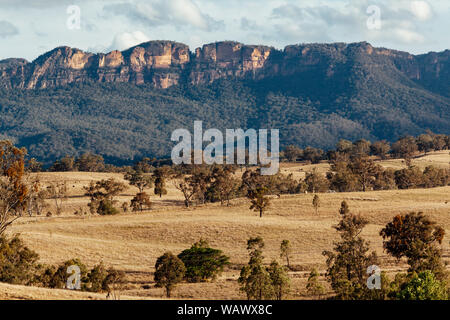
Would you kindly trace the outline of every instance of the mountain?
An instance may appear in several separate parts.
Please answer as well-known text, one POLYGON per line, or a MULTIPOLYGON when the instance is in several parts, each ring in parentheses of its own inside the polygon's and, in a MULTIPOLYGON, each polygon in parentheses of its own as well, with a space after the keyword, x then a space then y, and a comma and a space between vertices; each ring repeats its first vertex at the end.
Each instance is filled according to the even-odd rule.
POLYGON ((353 140, 361 138, 393 140, 404 134, 419 134, 429 129, 437 133, 450 134, 450 50, 419 55, 382 48, 375 48, 366 42, 347 44, 342 43, 290 45, 281 50, 265 46, 252 46, 230 41, 208 44, 191 52, 186 44, 168 41, 150 41, 121 52, 115 51, 105 54, 94 54, 67 47, 60 47, 44 54, 31 62, 21 59, 0 60, 0 138, 9 138, 28 148, 31 155, 48 162, 66 154, 78 154, 85 151, 100 153, 111 161, 124 162, 146 156, 163 156, 171 153, 170 133, 180 127, 192 130, 193 120, 203 120, 205 128, 279 128, 283 145, 294 143, 301 146, 332 147, 340 137, 353 140))

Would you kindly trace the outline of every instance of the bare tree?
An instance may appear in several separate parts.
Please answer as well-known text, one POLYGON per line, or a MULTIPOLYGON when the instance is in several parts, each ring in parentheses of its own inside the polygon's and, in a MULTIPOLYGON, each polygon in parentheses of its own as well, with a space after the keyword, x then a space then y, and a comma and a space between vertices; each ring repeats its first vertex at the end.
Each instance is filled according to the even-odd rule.
POLYGON ((47 191, 50 198, 54 200, 56 209, 56 213, 57 215, 61 214, 62 210, 62 205, 64 201, 67 201, 67 185, 66 181, 62 181, 64 182, 53 182, 47 187, 47 191))

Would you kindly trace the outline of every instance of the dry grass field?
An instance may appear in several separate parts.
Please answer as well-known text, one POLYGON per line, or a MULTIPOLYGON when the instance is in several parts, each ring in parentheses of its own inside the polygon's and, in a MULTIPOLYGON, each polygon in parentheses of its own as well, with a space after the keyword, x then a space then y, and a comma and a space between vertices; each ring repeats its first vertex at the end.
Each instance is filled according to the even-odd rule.
MULTIPOLYGON (((258 235, 264 238, 266 246, 264 253, 266 263, 279 258, 279 248, 281 240, 286 239, 291 241, 293 248, 291 263, 296 271, 290 272, 292 283, 291 299, 306 299, 305 286, 308 273, 312 267, 317 267, 324 282, 325 261, 321 251, 330 249, 338 236, 332 227, 339 220, 338 209, 342 200, 347 200, 351 210, 366 217, 370 222, 362 235, 371 242, 371 246, 381 257, 381 268, 391 273, 401 270, 406 265, 399 265, 383 252, 379 231, 395 214, 422 211, 446 228, 446 234, 450 235, 450 187, 424 189, 345 193, 330 193, 320 194, 322 204, 317 216, 314 211, 311 194, 283 195, 279 198, 274 197, 270 208, 263 218, 259 218, 257 213, 250 211, 248 199, 234 199, 229 207, 211 204, 184 209, 180 193, 168 183, 169 193, 161 198, 152 195, 153 209, 140 213, 124 213, 114 216, 75 216, 74 212, 88 203, 88 198, 83 196, 82 187, 91 181, 112 177, 123 180, 122 174, 69 172, 65 173, 40 173, 39 177, 44 184, 51 181, 67 181, 71 197, 64 204, 63 215, 55 217, 25 217, 18 220, 7 232, 20 234, 28 246, 39 253, 41 263, 56 264, 77 256, 90 267, 102 261, 107 266, 112 266, 126 272, 127 285, 122 294, 122 299, 164 298, 164 290, 154 287, 153 276, 155 260, 168 249, 176 254, 202 238, 208 240, 212 246, 220 249, 231 258, 231 264, 216 281, 208 283, 182 283, 174 290, 173 299, 241 299, 246 297, 239 291, 237 281, 242 264, 247 263, 246 239, 258 235)), ((105 295, 0 284, 0 299, 105 299, 105 295)), ((449 151, 437 152, 416 159, 412 162, 422 167, 429 165, 448 166, 450 161, 449 151)), ((292 172, 297 180, 313 167, 299 164, 282 164, 282 173, 292 172)), ((138 189, 129 187, 119 198, 120 202, 129 201, 138 189)), ((405 166, 401 160, 382 161, 382 166, 399 168, 405 166)), ((445 260, 450 263, 449 236, 443 243, 445 260)), ((326 172, 328 165, 318 164, 319 171, 326 172)))

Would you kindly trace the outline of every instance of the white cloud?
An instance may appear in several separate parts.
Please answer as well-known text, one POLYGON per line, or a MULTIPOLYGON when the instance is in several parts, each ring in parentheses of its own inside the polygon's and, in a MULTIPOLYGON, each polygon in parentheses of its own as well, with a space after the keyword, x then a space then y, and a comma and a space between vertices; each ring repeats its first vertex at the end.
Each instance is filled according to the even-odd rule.
POLYGON ((217 30, 223 27, 223 22, 214 19, 210 16, 202 12, 195 2, 191 0, 152 0, 148 1, 131 2, 115 4, 105 6, 105 11, 117 15, 123 15, 133 22, 140 22, 145 25, 154 27, 158 26, 171 25, 180 29, 189 26, 200 30, 207 31, 217 30))
POLYGON ((432 18, 433 14, 432 9, 428 2, 424 1, 412 1, 410 5, 410 10, 416 18, 422 21, 426 21, 432 18))
POLYGON ((424 41, 425 40, 424 36, 416 32, 411 30, 398 28, 393 30, 392 35, 397 38, 398 41, 401 42, 409 44, 414 43, 420 43, 424 41))
POLYGON ((0 20, 0 37, 3 38, 10 37, 18 34, 19 33, 18 29, 14 25, 7 21, 2 20, 1 22, 0 20))
POLYGON ((143 32, 139 31, 135 31, 133 32, 126 32, 120 33, 115 36, 111 45, 107 50, 108 51, 117 50, 121 51, 137 45, 141 43, 146 42, 150 40, 143 32))

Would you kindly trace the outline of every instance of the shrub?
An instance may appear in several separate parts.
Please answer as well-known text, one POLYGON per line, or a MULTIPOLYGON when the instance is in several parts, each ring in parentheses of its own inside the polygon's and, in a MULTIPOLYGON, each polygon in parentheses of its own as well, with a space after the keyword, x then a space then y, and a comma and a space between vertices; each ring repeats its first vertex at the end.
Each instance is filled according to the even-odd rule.
POLYGON ((34 274, 37 269, 36 263, 39 257, 37 253, 27 248, 17 234, 9 240, 6 236, 0 236, 0 282, 4 282, 14 284, 30 284, 33 280, 34 274))
POLYGON ((115 215, 119 213, 119 212, 114 206, 112 202, 108 200, 101 200, 97 209, 97 213, 101 215, 115 215))
POLYGON ((88 269, 80 260, 75 258, 62 263, 56 267, 51 266, 46 268, 44 271, 44 275, 42 280, 46 281, 42 283, 45 287, 54 288, 66 288, 67 281, 71 274, 67 273, 68 268, 73 265, 80 267, 80 272, 81 290, 87 290, 88 276, 88 269))

